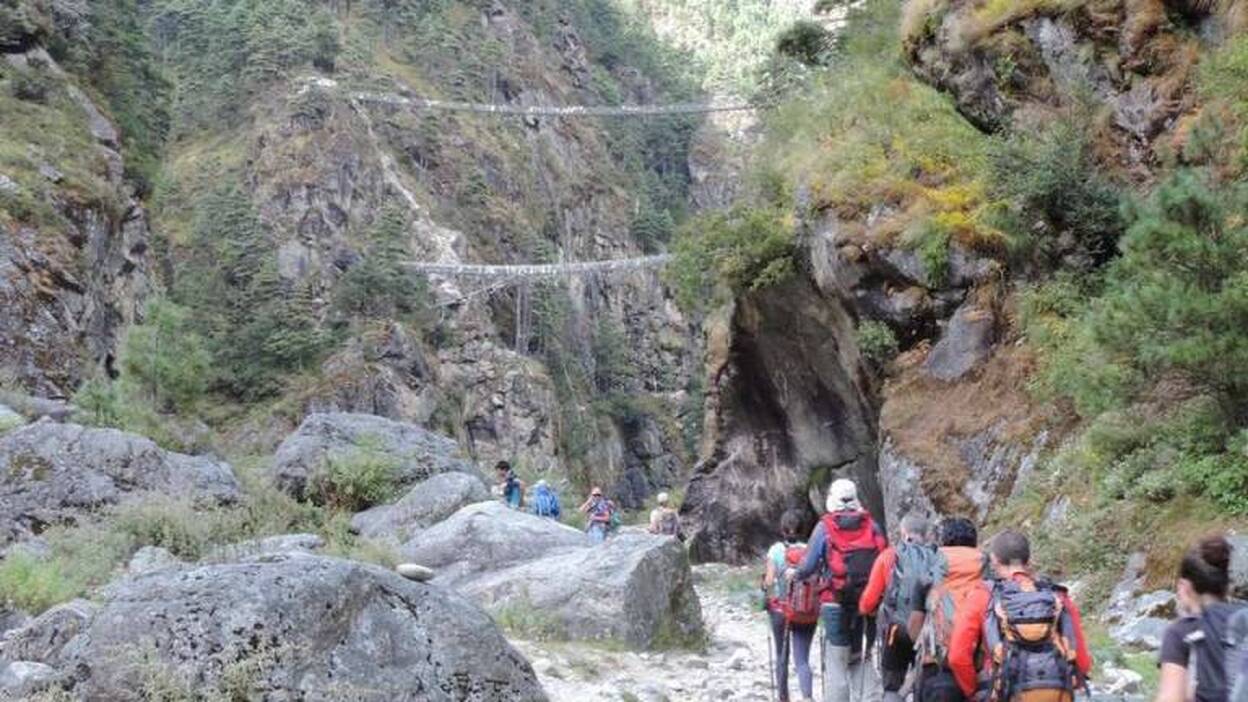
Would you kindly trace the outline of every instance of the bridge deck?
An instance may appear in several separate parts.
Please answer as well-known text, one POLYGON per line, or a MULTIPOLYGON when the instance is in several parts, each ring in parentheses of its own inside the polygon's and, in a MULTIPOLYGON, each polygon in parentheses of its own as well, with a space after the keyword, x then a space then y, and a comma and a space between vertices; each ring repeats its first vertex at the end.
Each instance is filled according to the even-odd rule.
POLYGON ((418 262, 408 262, 404 264, 408 269, 426 274, 451 277, 490 279, 543 278, 575 277, 580 275, 640 270, 660 268, 670 261, 671 255, 659 255, 602 261, 506 265, 418 262))

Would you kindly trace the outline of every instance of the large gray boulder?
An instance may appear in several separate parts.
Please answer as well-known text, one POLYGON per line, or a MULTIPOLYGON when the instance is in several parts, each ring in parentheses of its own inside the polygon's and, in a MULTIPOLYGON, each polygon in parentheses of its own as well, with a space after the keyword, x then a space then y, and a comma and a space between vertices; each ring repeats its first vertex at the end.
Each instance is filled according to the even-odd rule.
POLYGON ((942 337, 933 347, 924 364, 924 370, 930 375, 943 381, 953 381, 961 378, 990 356, 996 333, 996 320, 991 310, 972 303, 967 303, 958 309, 948 324, 942 337))
POLYGON ((1248 535, 1231 535, 1227 537, 1232 547, 1232 557, 1230 570, 1232 594, 1237 598, 1248 599, 1248 535))
POLYGON ((328 470, 332 461, 347 459, 361 451, 374 451, 394 462, 399 482, 406 487, 439 473, 454 472, 477 474, 475 466, 462 457, 454 440, 415 425, 395 421, 374 415, 347 413, 318 413, 309 415, 295 432, 284 440, 277 450, 273 468, 275 481, 281 489, 301 499, 307 496, 310 481, 328 470))
POLYGON ((703 634, 702 618, 685 549, 675 538, 625 531, 602 545, 589 545, 583 533, 549 520, 510 510, 498 503, 481 503, 464 508, 450 518, 421 533, 401 549, 404 559, 431 567, 438 573, 432 582, 469 595, 498 615, 536 613, 545 634, 575 640, 608 640, 638 648, 699 643, 703 634))
POLYGON ((559 551, 587 547, 589 543, 587 536, 578 530, 551 520, 512 510, 499 501, 474 504, 463 508, 447 519, 424 531, 401 547, 400 554, 403 560, 421 564, 439 571, 441 582, 461 582, 471 576, 537 560, 559 551))
MULTIPOLYGON (((289 554, 236 563, 157 572, 120 581, 106 589, 101 606, 79 634, 35 658, 0 643, 0 660, 22 660, 52 666, 75 697, 89 702, 144 699, 145 680, 160 678, 168 686, 204 692, 232 687, 258 699, 343 700, 400 700, 437 702, 538 701, 546 698, 529 663, 507 643, 488 616, 464 598, 439 588, 412 582, 381 568, 320 556, 289 554)), ((48 624, 42 616, 26 628, 36 633, 48 624)))
POLYGON ((490 492, 481 479, 466 473, 453 472, 436 475, 415 485, 405 496, 395 503, 371 508, 355 515, 351 524, 353 531, 365 537, 390 539, 400 543, 408 541, 421 531, 446 519, 465 506, 490 500, 490 492))
POLYGON ((26 423, 25 418, 20 414, 6 406, 0 404, 0 432, 4 432, 22 425, 26 423))
POLYGON ((0 434, 0 545, 29 537, 47 525, 71 522, 94 510, 155 494, 179 496, 205 506, 237 502, 242 493, 230 465, 207 457, 178 454, 161 449, 150 439, 116 430, 89 428, 43 420, 0 434))

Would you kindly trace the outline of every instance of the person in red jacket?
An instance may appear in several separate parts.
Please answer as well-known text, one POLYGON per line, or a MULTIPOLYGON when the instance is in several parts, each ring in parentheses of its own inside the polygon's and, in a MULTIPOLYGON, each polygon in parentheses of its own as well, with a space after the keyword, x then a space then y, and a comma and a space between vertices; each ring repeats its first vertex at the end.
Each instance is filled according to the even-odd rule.
POLYGON ((901 691, 915 656, 915 643, 908 630, 910 615, 922 605, 918 599, 923 583, 930 582, 937 554, 928 539, 929 527, 927 519, 919 513, 910 513, 901 522, 901 539, 896 546, 885 548, 874 562, 867 585, 859 601, 859 612, 864 617, 878 617, 877 629, 882 640, 880 666, 883 688, 883 702, 902 702, 901 691))
POLYGON ((957 614, 949 646, 948 664, 960 689, 971 699, 998 702, 1015 702, 1010 690, 1052 684, 1054 689, 1065 689, 1064 699, 1073 700, 1073 691, 1090 673, 1093 663, 1082 628, 1079 610, 1065 589, 1053 586, 1035 577, 1030 570, 1030 546, 1026 537, 1017 531, 1006 531, 993 538, 989 551, 996 581, 969 595, 957 614), (1055 602, 1060 621, 1055 625, 1054 645, 1041 647, 1037 654, 1018 647, 1009 650, 1009 655, 1062 656, 1067 660, 1065 664, 1055 660, 1051 663, 1026 661, 1027 665, 1011 666, 1037 676, 1048 675, 1052 680, 1009 680, 1007 675, 998 675, 997 663, 1010 646, 1009 640, 999 631, 1000 627, 989 617, 990 611, 996 619, 1002 613, 1041 607, 1047 602, 1053 610, 1055 602), (1065 676, 1071 663, 1079 680, 1065 676))

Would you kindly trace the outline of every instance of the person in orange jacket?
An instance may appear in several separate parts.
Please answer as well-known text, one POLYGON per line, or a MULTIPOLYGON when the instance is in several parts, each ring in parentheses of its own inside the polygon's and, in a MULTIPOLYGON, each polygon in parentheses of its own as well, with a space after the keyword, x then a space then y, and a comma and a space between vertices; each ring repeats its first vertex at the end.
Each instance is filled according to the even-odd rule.
POLYGON ((948 664, 961 690, 971 699, 998 702, 1015 702, 1014 690, 1059 689, 1058 699, 1073 701, 1074 690, 1085 681, 1093 665, 1082 628, 1079 610, 1065 589, 1039 579, 1030 571, 1030 546, 1026 537, 1017 531, 1006 531, 993 538, 989 551, 996 580, 968 596, 955 621, 949 647, 948 664), (1016 614, 1019 622, 1053 616, 1055 621, 1048 625, 1013 626, 1014 631, 1007 633, 998 621, 1016 614), (1039 638, 1025 640, 1027 647, 1015 646, 1019 632, 1039 638), (1031 675, 1027 680, 1011 679, 1020 675, 1031 675), (1030 655, 1046 659, 1019 660, 1030 655), (1001 665, 1011 657, 1014 665, 1001 665), (977 655, 983 664, 976 666, 977 655))
POLYGON ((915 643, 908 630, 909 617, 921 604, 918 599, 923 583, 930 582, 937 555, 929 540, 929 523, 923 515, 911 512, 901 522, 901 539, 896 546, 884 549, 874 562, 867 585, 859 601, 859 612, 864 617, 878 617, 877 629, 881 637, 880 669, 883 686, 883 702, 902 702, 901 691, 915 656, 915 643))

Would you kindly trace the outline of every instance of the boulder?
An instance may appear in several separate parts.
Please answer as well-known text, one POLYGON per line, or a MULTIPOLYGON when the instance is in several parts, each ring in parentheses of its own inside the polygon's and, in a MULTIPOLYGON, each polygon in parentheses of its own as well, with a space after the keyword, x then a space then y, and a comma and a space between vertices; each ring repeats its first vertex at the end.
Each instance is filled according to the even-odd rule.
POLYGON ((677 539, 627 531, 598 546, 589 545, 583 533, 549 520, 511 510, 494 502, 467 506, 449 519, 421 533, 401 550, 405 559, 433 568, 437 574, 432 582, 469 595, 497 613, 509 611, 539 611, 545 634, 579 640, 608 640, 643 649, 659 645, 690 644, 702 639, 702 618, 686 553, 677 539))
POLYGON ((1128 620, 1110 631, 1110 637, 1122 647, 1142 651, 1154 651, 1160 649, 1163 635, 1166 628, 1169 624, 1169 620, 1155 617, 1141 617, 1128 620))
POLYGON ((557 522, 513 510, 498 502, 484 502, 465 507, 447 519, 424 531, 401 547, 400 552, 403 560, 420 564, 438 571, 441 582, 460 582, 474 575, 540 559, 556 551, 586 547, 590 542, 583 532, 557 522))
POLYGON ((395 421, 372 415, 347 413, 318 413, 309 415, 295 432, 280 444, 276 454, 273 468, 275 480, 280 488, 299 498, 305 498, 310 479, 328 470, 331 461, 340 460, 362 450, 373 450, 394 461, 400 483, 410 485, 437 474, 449 472, 462 472, 476 475, 477 471, 471 463, 460 457, 458 447, 454 440, 414 425, 395 421))
POLYGON ((211 550, 203 560, 207 562, 222 562, 243 560, 248 558, 291 553, 312 553, 323 549, 327 542, 318 534, 287 534, 255 539, 219 547, 211 550))
POLYGON ((21 628, 28 624, 31 619, 29 615, 21 611, 0 609, 0 640, 9 631, 21 628))
POLYGON ((511 608, 536 611, 549 620, 544 626, 557 637, 579 640, 612 641, 641 649, 677 645, 697 645, 704 636, 701 612, 684 547, 674 538, 655 537, 645 533, 627 533, 618 535, 599 547, 585 547, 558 553, 534 561, 456 581, 435 577, 434 582, 452 582, 455 589, 476 598, 492 611, 511 608))
POLYGON ((949 382, 958 380, 990 356, 995 337, 996 321, 991 310, 969 303, 959 308, 948 324, 942 337, 933 347, 924 364, 924 370, 933 377, 949 382))
POLYGON ((146 546, 141 548, 133 555, 128 563, 126 571, 128 575, 138 575, 153 572, 169 568, 175 568, 185 564, 164 547, 146 546))
MULTIPOLYGON (((186 690, 213 691, 244 681, 247 689, 270 699, 365 699, 451 701, 546 700, 530 664, 509 645, 486 614, 460 596, 435 587, 412 582, 384 569, 344 560, 301 554, 288 554, 232 563, 165 571, 124 579, 106 589, 99 609, 79 634, 29 660, 51 666, 76 698, 88 701, 143 699, 145 681, 155 677, 186 690)), ((31 638, 46 639, 39 633, 51 623, 41 616, 24 630, 31 638)), ((10 641, 0 645, 0 658, 15 660, 10 641)))
POLYGON ((1228 539, 1232 546, 1232 557, 1230 569, 1232 595, 1241 599, 1248 599, 1248 535, 1229 535, 1228 539))
POLYGON ((25 418, 20 414, 6 406, 0 404, 0 432, 4 432, 22 425, 26 423, 25 418))
POLYGON ((407 542, 422 530, 445 520, 466 505, 490 500, 490 492, 479 477, 463 473, 454 472, 435 475, 416 485, 396 503, 374 507, 355 515, 351 523, 352 531, 365 537, 392 539, 400 543, 407 542))
POLYGON ((177 495, 207 506, 237 502, 241 490, 230 465, 206 457, 184 455, 163 450, 147 438, 115 430, 88 428, 71 424, 59 424, 45 419, 0 435, 0 493, 0 545, 29 537, 51 524, 70 522, 93 510, 153 494, 177 495))
POLYGON ((37 618, 18 629, 8 632, 0 642, 0 661, 45 661, 56 657, 66 644, 86 631, 99 608, 95 603, 79 599, 51 608, 37 618))
POLYGON ((1107 664, 1103 668, 1103 674, 1097 688, 1097 692, 1110 696, 1137 695, 1141 693, 1144 681, 1142 676, 1138 673, 1129 669, 1115 667, 1107 664))
POLYGON ((26 699, 46 690, 53 685, 57 678, 57 673, 52 667, 39 663, 22 661, 0 662, 0 699, 26 699))

